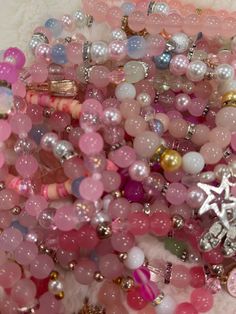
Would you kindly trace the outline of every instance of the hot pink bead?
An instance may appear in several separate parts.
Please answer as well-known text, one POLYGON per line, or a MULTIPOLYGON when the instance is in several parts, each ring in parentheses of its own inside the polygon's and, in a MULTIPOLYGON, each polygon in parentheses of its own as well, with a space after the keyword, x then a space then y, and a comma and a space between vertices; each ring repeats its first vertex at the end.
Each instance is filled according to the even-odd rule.
POLYGON ((133 31, 138 32, 142 30, 143 30, 146 17, 146 14, 145 16, 144 12, 134 10, 129 16, 128 22, 129 26, 133 31))
POLYGON ((205 163, 210 165, 215 164, 219 162, 223 156, 222 148, 216 143, 210 142, 205 144, 201 147, 200 152, 203 157, 205 161, 205 163))
POLYGON ((23 68, 24 65, 26 60, 25 57, 24 53, 18 48, 14 47, 15 48, 9 48, 4 52, 4 56, 3 56, 6 62, 8 62, 8 59, 13 59, 14 61, 14 65, 19 69, 23 68))
POLYGON ((204 286, 205 284, 205 274, 203 268, 203 267, 198 266, 194 266, 189 270, 191 278, 190 281, 190 285, 195 288, 199 288, 204 286))
POLYGON ((38 45, 35 50, 35 56, 38 62, 50 62, 51 60, 51 50, 52 50, 50 45, 45 43, 42 43, 38 45))
POLYGON ((147 301, 145 301, 141 295, 141 293, 140 288, 136 287, 128 291, 127 296, 127 302, 128 304, 132 309, 137 311, 142 309, 147 305, 147 301))
POLYGON ((77 265, 76 265, 74 270, 74 274, 76 281, 83 285, 88 285, 92 283, 94 279, 94 274, 97 269, 96 264, 92 261, 86 258, 82 258, 78 260, 77 265))
POLYGON ((89 82, 91 83, 98 88, 104 88, 109 85, 110 79, 109 77, 110 71, 107 67, 100 65, 102 66, 95 65, 91 70, 89 78, 89 82))
POLYGON ((87 155, 92 155, 97 154, 101 152, 103 148, 103 139, 99 133, 93 132, 87 132, 89 133, 84 133, 80 138, 79 142, 79 146, 82 152, 86 154, 87 155))
POLYGON ((93 178, 88 177, 88 178, 83 179, 81 183, 80 182, 79 191, 80 193, 82 198, 89 201, 97 201, 102 195, 104 191, 104 189, 102 181, 93 179, 93 178))
POLYGON ((123 270, 123 264, 119 261, 118 257, 114 254, 108 254, 101 257, 100 256, 99 263, 99 267, 100 271, 105 278, 109 279, 113 279, 118 277, 122 274, 123 270))
POLYGON ((121 20, 123 15, 122 9, 114 6, 114 7, 109 8, 107 12, 106 20, 112 28, 115 28, 120 27, 121 20))
POLYGON ((149 14, 151 15, 147 16, 146 23, 145 23, 147 31, 151 34, 153 34, 155 35, 159 33, 163 30, 164 17, 162 15, 158 14, 149 14))
POLYGON ((148 282, 150 279, 150 272, 146 267, 142 266, 141 267, 135 270, 133 274, 135 281, 136 282, 140 284, 144 284, 148 283, 148 282))
POLYGON ((157 34, 158 35, 149 35, 146 40, 147 41, 147 45, 148 53, 151 57, 160 55, 164 52, 165 48, 165 41, 163 37, 161 35, 157 34))
POLYGON ((33 82, 38 83, 42 83, 46 81, 48 76, 48 70, 47 65, 46 65, 42 63, 35 63, 33 64, 32 64, 29 70, 32 78, 33 82))
POLYGON ((30 265, 30 271, 33 277, 37 278, 38 279, 42 279, 47 278, 54 267, 54 263, 52 259, 52 258, 47 255, 39 254, 30 265))
POLYGON ((145 213, 139 212, 132 212, 134 213, 130 213, 128 217, 129 226, 129 230, 132 234, 137 235, 143 235, 149 232, 150 224, 149 218, 145 213))
POLYGON ((23 265, 28 265, 34 260, 38 253, 38 249, 36 245, 37 244, 31 243, 33 242, 24 241, 17 247, 14 253, 15 260, 20 264, 23 265))
POLYGON ((38 314, 48 313, 49 314, 55 314, 59 313, 61 305, 61 301, 57 300, 54 295, 49 292, 45 292, 39 299, 40 307, 40 311, 42 311, 38 314))
POLYGON ((198 312, 204 313, 209 311, 212 308, 213 304, 213 296, 211 292, 206 288, 198 288, 194 290, 191 295, 191 302, 198 312))
POLYGON ((116 172, 112 171, 104 171, 102 174, 102 182, 104 187, 104 191, 109 193, 110 192, 114 191, 119 189, 121 183, 121 179, 120 175, 116 172))
POLYGON ((9 63, 3 62, 1 62, 0 65, 0 80, 4 80, 12 84, 13 84, 17 81, 18 75, 17 70, 15 66, 15 65, 9 63))
POLYGON ((106 280, 100 289, 98 295, 98 299, 100 303, 110 307, 112 304, 120 300, 121 296, 121 291, 118 286, 111 282, 107 281, 106 280))
POLYGON ((166 236, 169 232, 171 229, 172 225, 170 217, 167 213, 161 212, 157 212, 153 214, 152 215, 150 218, 150 226, 151 230, 155 235, 160 236, 166 236))
POLYGON ((141 296, 142 296, 144 300, 151 302, 156 298, 159 293, 160 295, 160 290, 158 289, 157 284, 151 281, 146 284, 141 286, 140 290, 141 296))
POLYGON ((35 284, 34 284, 32 280, 28 279, 25 278, 20 280, 15 284, 11 290, 11 296, 14 301, 21 307, 27 306, 31 306, 33 304, 35 296, 36 296, 37 289, 35 284))
POLYGON ((180 303, 177 307, 175 311, 175 314, 198 314, 198 312, 192 304, 187 302, 183 302, 185 303, 180 303))
POLYGON ((97 235, 96 231, 92 226, 88 225, 83 225, 78 231, 78 236, 77 234, 78 239, 78 243, 79 247, 87 249, 91 249, 90 250, 96 247, 99 242, 99 239, 97 235))
POLYGON ((222 253, 219 247, 216 248, 208 252, 204 252, 203 255, 204 260, 208 263, 213 264, 221 264, 223 262, 224 258, 222 253))
POLYGON ((31 130, 32 126, 32 122, 30 118, 25 114, 18 112, 20 113, 16 113, 12 116, 11 116, 9 121, 11 128, 12 132, 16 134, 27 133, 31 130))
POLYGON ((10 288, 21 278, 21 274, 22 275, 20 266, 14 262, 8 261, 0 267, 0 285, 4 288, 10 288))
POLYGON ((131 233, 127 232, 120 232, 112 235, 111 242, 114 250, 120 252, 128 252, 134 245, 134 237, 131 233))
POLYGON ((188 58, 184 55, 179 54, 179 55, 174 56, 171 60, 170 65, 170 71, 175 75, 180 76, 186 73, 187 67, 188 69, 189 62, 188 58))
POLYGON ((188 268, 182 265, 174 265, 172 268, 172 273, 171 282, 175 287, 180 288, 184 288, 189 285, 190 281, 190 276, 188 268))
POLYGON ((168 188, 167 192, 166 193, 166 198, 168 201, 169 202, 174 205, 180 205, 185 201, 187 194, 187 190, 183 184, 177 183, 171 183, 168 188))
POLYGON ((25 154, 20 156, 19 156, 16 161, 15 166, 16 169, 19 174, 20 175, 25 178, 31 177, 34 175, 38 168, 38 163, 37 159, 33 156, 29 154, 25 154))
POLYGON ((25 205, 25 209, 27 212, 29 214, 33 216, 38 216, 42 210, 43 211, 46 207, 47 209, 48 203, 45 199, 45 198, 39 195, 33 195, 26 201, 25 205))
POLYGON ((130 166, 135 160, 136 159, 136 155, 134 149, 128 146, 124 146, 110 153, 109 158, 117 165, 122 168, 126 168, 130 166))
POLYGON ((14 251, 20 244, 23 240, 23 236, 21 232, 17 229, 12 227, 10 228, 8 228, 3 231, 0 236, 0 249, 10 252, 14 251))
POLYGON ((58 229, 64 231, 68 231, 72 230, 75 226, 76 222, 76 219, 74 210, 72 206, 67 205, 58 209, 57 210, 53 220, 58 229))

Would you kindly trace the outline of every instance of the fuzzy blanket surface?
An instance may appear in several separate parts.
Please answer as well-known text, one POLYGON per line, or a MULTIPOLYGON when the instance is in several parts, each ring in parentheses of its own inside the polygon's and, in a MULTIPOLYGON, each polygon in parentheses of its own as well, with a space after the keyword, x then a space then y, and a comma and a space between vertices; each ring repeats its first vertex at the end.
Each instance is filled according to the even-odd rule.
MULTIPOLYGON (((30 56, 28 49, 28 43, 35 28, 43 23, 48 17, 59 17, 64 14, 73 14, 76 10, 80 8, 80 0, 0 0, 0 50, 4 49, 10 46, 17 46, 24 50, 30 56)), ((95 284, 90 288, 79 286, 74 279, 72 274, 64 274, 65 294, 64 305, 65 303, 66 314, 77 314, 83 303, 84 297, 90 295, 90 302, 96 304, 96 294, 100 284, 95 284)), ((150 236, 146 236, 139 239, 140 245, 144 250, 148 258, 154 258, 160 256, 165 260, 180 264, 181 262, 167 252, 162 245, 156 238, 150 236)), ((231 297, 225 292, 221 292, 215 296, 214 308, 208 313, 213 314, 236 314, 236 299, 231 297)), ((183 3, 192 3, 200 8, 209 7, 207 8, 234 10, 236 11, 236 0, 182 0, 183 3)), ((178 302, 184 301, 188 301, 191 292, 190 288, 182 290, 169 287, 164 290, 175 297, 178 302)), ((92 40, 105 39, 108 33, 101 26, 97 25, 88 32, 87 30, 86 36, 92 40)), ((106 0, 110 3, 115 0, 106 0)), ((130 314, 135 313, 129 309, 130 314)))

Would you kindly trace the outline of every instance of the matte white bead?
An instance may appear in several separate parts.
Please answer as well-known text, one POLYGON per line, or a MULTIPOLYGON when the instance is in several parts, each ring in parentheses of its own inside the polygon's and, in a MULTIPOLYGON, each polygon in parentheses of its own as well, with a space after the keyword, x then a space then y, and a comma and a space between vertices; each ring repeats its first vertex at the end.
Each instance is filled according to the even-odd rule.
POLYGON ((125 77, 126 82, 131 83, 136 83, 144 79, 145 77, 145 71, 143 66, 140 62, 136 61, 129 61, 131 62, 127 62, 124 67, 125 77))
POLYGON ((236 90, 236 80, 226 80, 228 81, 223 81, 221 85, 220 83, 219 91, 222 95, 223 94, 236 90))
POLYGON ((156 314, 174 314, 175 312, 176 306, 176 302, 171 296, 167 295, 165 295, 163 300, 160 304, 155 307, 156 314))
POLYGON ((140 248, 135 246, 128 252, 127 260, 126 258, 125 262, 124 262, 126 267, 133 270, 139 268, 144 263, 145 257, 143 252, 140 248))
POLYGON ((176 45, 175 52, 179 53, 183 53, 183 52, 187 51, 190 42, 189 37, 184 33, 181 32, 174 34, 171 39, 176 45))
POLYGON ((123 82, 124 83, 120 83, 116 88, 115 93, 117 99, 121 101, 122 101, 128 98, 130 99, 134 99, 136 95, 136 91, 135 86, 129 83, 123 82))
POLYGON ((204 167, 205 163, 204 159, 200 153, 196 152, 187 152, 182 158, 182 166, 184 171, 190 174, 197 174, 201 172, 204 167))

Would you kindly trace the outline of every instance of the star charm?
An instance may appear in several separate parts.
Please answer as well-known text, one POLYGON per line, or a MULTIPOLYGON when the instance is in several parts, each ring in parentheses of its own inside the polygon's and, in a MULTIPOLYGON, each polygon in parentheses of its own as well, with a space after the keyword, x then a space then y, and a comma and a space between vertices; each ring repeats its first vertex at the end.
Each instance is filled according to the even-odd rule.
POLYGON ((215 187, 207 184, 200 183, 196 184, 208 195, 206 199, 202 205, 199 210, 199 215, 202 215, 208 211, 213 210, 216 215, 226 229, 230 229, 230 224, 228 216, 228 210, 233 210, 235 216, 236 202, 236 197, 232 196, 230 192, 230 187, 235 186, 235 184, 231 183, 226 176, 223 176, 221 183, 219 187, 215 187))

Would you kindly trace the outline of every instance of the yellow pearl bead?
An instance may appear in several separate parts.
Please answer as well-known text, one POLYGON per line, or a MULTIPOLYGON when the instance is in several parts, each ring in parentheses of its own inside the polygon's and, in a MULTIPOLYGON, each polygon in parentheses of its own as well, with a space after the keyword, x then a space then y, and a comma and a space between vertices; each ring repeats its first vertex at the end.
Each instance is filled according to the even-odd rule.
POLYGON ((162 154, 160 163, 162 168, 166 171, 168 172, 175 171, 179 169, 182 163, 182 158, 180 154, 177 151, 168 149, 162 154))
POLYGON ((235 107, 236 105, 236 91, 233 91, 229 92, 223 95, 221 99, 222 105, 225 106, 230 106, 235 107))

